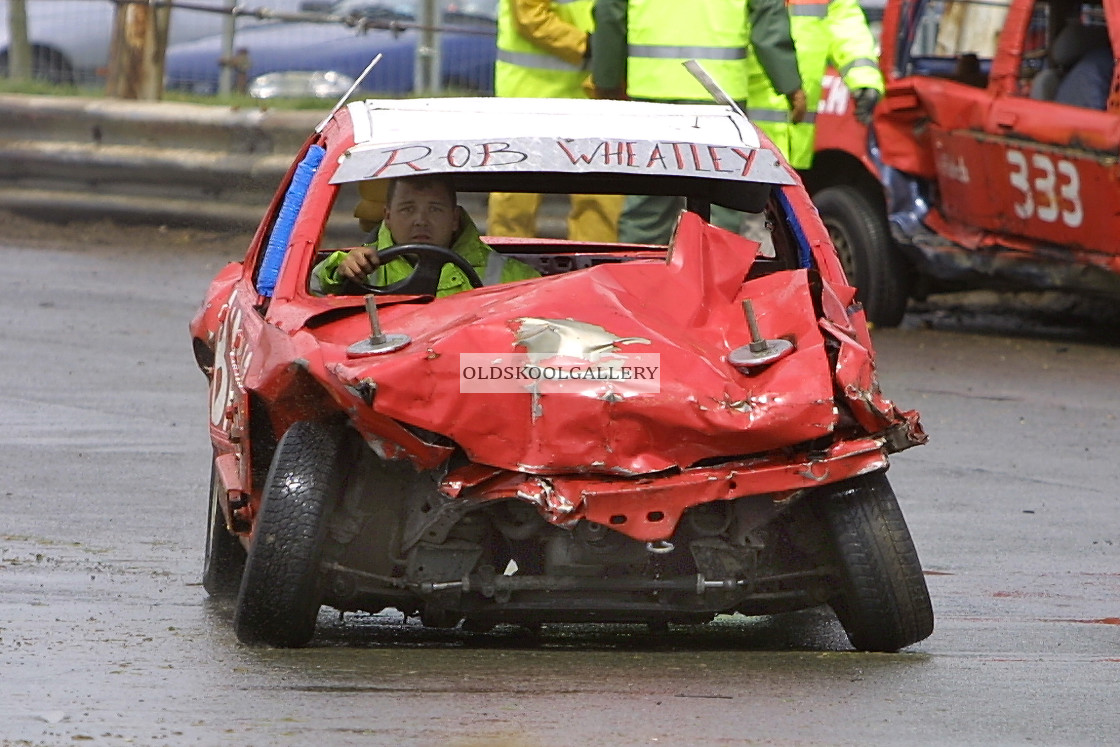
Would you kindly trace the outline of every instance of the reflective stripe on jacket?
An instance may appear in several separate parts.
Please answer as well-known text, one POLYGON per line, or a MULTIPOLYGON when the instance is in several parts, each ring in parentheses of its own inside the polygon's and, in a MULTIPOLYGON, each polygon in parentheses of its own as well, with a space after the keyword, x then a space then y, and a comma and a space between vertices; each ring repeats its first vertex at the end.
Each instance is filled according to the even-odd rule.
POLYGON ((729 0, 685 3, 678 0, 629 0, 627 26, 627 92, 630 97, 651 100, 712 100, 710 96, 682 65, 685 60, 696 59, 735 100, 744 100, 747 93, 747 61, 750 36, 746 0, 729 0))
POLYGON ((857 0, 788 0, 792 36, 794 40, 809 113, 801 124, 793 125, 788 122, 789 107, 786 98, 774 90, 764 72, 755 60, 748 61, 749 74, 748 115, 775 143, 796 169, 810 168, 813 159, 815 132, 815 116, 821 97, 822 81, 829 63, 835 65, 848 89, 872 88, 882 93, 884 89, 883 79, 878 66, 878 47, 857 0))
POLYGON ((584 60, 588 35, 593 29, 592 0, 502 0, 500 4, 495 72, 495 95, 503 97, 586 98, 582 85, 588 74, 584 60), (531 22, 531 34, 527 36, 519 19, 531 22))

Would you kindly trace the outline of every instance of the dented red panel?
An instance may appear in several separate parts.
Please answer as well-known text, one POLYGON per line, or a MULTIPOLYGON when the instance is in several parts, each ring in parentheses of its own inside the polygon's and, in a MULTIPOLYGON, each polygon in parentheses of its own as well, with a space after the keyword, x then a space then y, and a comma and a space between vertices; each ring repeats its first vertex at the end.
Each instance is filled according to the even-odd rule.
POLYGON ((593 521, 640 541, 666 540, 673 535, 684 512, 691 507, 714 501, 728 501, 746 495, 768 495, 776 502, 787 500, 796 492, 886 468, 888 462, 879 441, 867 438, 837 444, 818 454, 799 454, 789 459, 774 457, 745 460, 708 468, 701 467, 639 480, 604 477, 561 476, 557 477, 531 477, 514 472, 503 471, 491 473, 485 479, 468 486, 473 470, 468 467, 450 474, 444 482, 445 490, 451 495, 478 502, 518 498, 536 505, 552 523, 567 527, 581 520, 593 521))
POLYGON ((250 429, 250 404, 246 380, 250 370, 262 357, 258 351, 257 342, 264 329, 263 321, 251 306, 256 297, 240 280, 230 288, 229 294, 213 314, 214 362, 209 378, 210 398, 210 430, 215 443, 228 446, 234 461, 223 470, 225 486, 230 490, 238 489, 245 492, 252 490, 252 468, 248 440, 250 429), (236 469, 236 481, 231 479, 236 469))
MULTIPOLYGON (((473 464, 447 477, 445 493, 477 501, 520 496, 560 523, 578 519, 621 524, 619 531, 639 539, 662 539, 672 534, 681 513, 698 503, 766 493, 779 496, 886 467, 886 453, 924 441, 915 413, 898 411, 878 390, 867 327, 823 226, 800 185, 779 187, 790 211, 788 219, 813 268, 757 271, 759 243, 711 226, 694 213, 684 212, 665 259, 627 250, 632 258, 520 283, 503 284, 422 304, 386 298, 378 305, 381 330, 406 337, 409 343, 392 353, 353 355, 349 347, 371 334, 364 307, 348 297, 312 298, 305 285, 338 186, 330 184, 334 164, 344 162, 355 137, 345 109, 308 143, 325 146, 324 166, 315 174, 288 241, 283 267, 271 298, 256 294, 253 269, 232 266, 219 275, 192 326, 193 335, 216 353, 212 376, 212 431, 226 488, 251 494, 250 512, 259 502, 247 440, 253 430, 282 434, 293 422, 343 415, 382 459, 411 461, 419 469, 437 468, 458 447, 473 464), (463 395, 463 356, 495 356, 655 356, 657 389, 638 394, 602 381, 571 382, 555 391, 527 385, 508 391, 463 395), (743 302, 750 301, 759 338, 791 343, 791 352, 773 363, 740 369, 728 357, 753 342, 743 302), (713 460, 727 463, 718 469, 698 466, 713 460), (841 413, 837 392, 851 415, 841 413), (263 412, 251 411, 254 396, 263 412)), ((258 263, 270 236, 262 226, 248 258, 258 263)), ((777 162, 794 183, 796 173, 777 162)))
MULTIPOLYGON (((428 625, 609 621, 700 622, 722 613, 766 614, 816 606, 847 584, 836 561, 835 525, 820 503, 871 516, 870 505, 898 512, 884 475, 890 454, 925 441, 916 412, 898 410, 879 390, 868 324, 826 231, 797 175, 733 108, 597 101, 433 99, 355 102, 333 114, 309 140, 279 191, 245 258, 219 273, 191 326, 198 361, 210 379, 214 488, 204 585, 209 593, 226 593, 241 572, 235 624, 242 641, 300 646, 322 602, 340 610, 381 610, 388 604, 428 625), (687 203, 668 247, 510 239, 495 241, 488 270, 512 259, 533 265, 541 277, 489 285, 446 296, 436 293, 440 266, 431 267, 430 287, 321 295, 314 265, 367 235, 351 222, 355 195, 372 202, 386 184, 366 181, 381 157, 407 152, 397 169, 452 175, 458 194, 532 190, 681 195, 687 203), (748 238, 711 226, 702 216, 712 202, 753 213, 748 238), (620 153, 711 154, 742 153, 749 170, 710 160, 620 162, 620 153), (294 573, 323 581, 313 594, 286 594, 294 573), (556 150, 582 143, 587 158, 556 158, 556 150), (463 135, 450 142, 445 122, 453 119, 463 135)), ((929 634, 932 623, 920 567, 892 512, 882 578, 907 579, 915 601, 893 618, 919 620, 912 628, 852 645, 891 651, 929 634)), ((413 182, 415 193, 426 194, 433 182, 413 182)), ((866 613, 877 630, 881 606, 866 613)))
MULTIPOLYGON (((984 87, 951 80, 953 72, 905 75, 884 65, 890 79, 885 103, 877 114, 876 123, 884 164, 915 175, 936 178, 939 189, 935 209, 947 223, 945 234, 967 247, 998 246, 1016 248, 1047 261, 1049 244, 1067 247, 1074 253, 1068 260, 1108 266, 1120 250, 1115 238, 1120 229, 1120 217, 1112 207, 1120 198, 1120 181, 1115 158, 1120 154, 1120 111, 1110 106, 1105 112, 1041 98, 1032 88, 1030 57, 1044 61, 1048 42, 1033 0, 1013 0, 1009 5, 984 87), (984 234, 971 241, 966 238, 971 231, 984 234)), ((905 37, 893 9, 918 8, 917 3, 894 2, 888 10, 884 30, 884 61, 907 52, 886 43, 920 44, 905 37)), ((1104 2, 1104 18, 1114 50, 1120 43, 1120 3, 1104 2)), ((1090 24, 1097 22, 1088 14, 1068 22, 1090 24)), ((1063 19, 1053 19, 1054 29, 1063 19)))
POLYGON ((983 287, 1061 291, 1120 298, 1120 67, 1113 65, 1111 86, 1099 68, 1108 58, 1092 58, 1110 47, 1113 61, 1120 50, 1120 0, 1098 0, 1060 7, 1036 0, 945 4, 935 0, 887 0, 881 35, 880 66, 887 84, 870 132, 858 127, 841 96, 830 92, 817 115, 817 160, 805 180, 816 191, 837 187, 885 209, 884 213, 850 206, 835 220, 872 221, 877 231, 891 234, 890 252, 898 258, 890 278, 860 289, 869 306, 897 325, 897 297, 983 287), (1078 75, 1070 72, 1090 59, 1100 59, 1082 79, 1080 96, 1069 96, 1078 75))
MULTIPOLYGON (((527 286, 501 286, 467 297, 445 299, 436 307, 401 305, 386 310, 381 324, 386 333, 405 332, 414 340, 406 349, 373 359, 340 359, 329 367, 344 384, 355 385, 366 377, 376 381, 375 411, 445 435, 461 445, 474 461, 537 474, 584 472, 638 474, 691 465, 717 455, 758 453, 831 434, 836 421, 830 372, 805 270, 744 282, 758 244, 704 224, 697 216, 684 215, 668 262, 643 261, 601 266, 583 272, 550 277, 527 286), (566 341, 586 352, 605 343, 617 352, 660 355, 660 393, 614 399, 609 387, 591 386, 581 395, 522 392, 463 396, 459 391, 460 353, 508 354, 527 347, 526 328, 543 320, 574 320, 586 326, 566 341), (751 340, 740 300, 752 298, 763 336, 793 341, 795 352, 779 364, 747 376, 726 362, 729 351, 751 340)), ((351 320, 339 340, 352 341, 358 320, 351 320)))

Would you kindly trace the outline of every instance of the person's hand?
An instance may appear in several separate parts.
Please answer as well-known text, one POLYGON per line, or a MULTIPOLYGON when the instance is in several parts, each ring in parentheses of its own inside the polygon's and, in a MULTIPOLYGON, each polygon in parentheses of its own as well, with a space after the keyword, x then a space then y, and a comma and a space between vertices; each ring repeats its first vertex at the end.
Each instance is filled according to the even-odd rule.
POLYGON ((801 89, 796 89, 798 90, 786 95, 790 105, 790 121, 795 124, 802 122, 807 112, 807 100, 805 92, 801 89))
POLYGON ((366 282, 367 277, 379 267, 380 263, 377 248, 373 246, 360 246, 352 249, 336 270, 336 277, 341 281, 349 279, 360 282, 366 282))
POLYGON ((626 94, 626 85, 624 80, 619 88, 605 88, 598 86, 593 77, 589 75, 583 82, 582 86, 584 93, 590 98, 597 99, 625 100, 628 98, 626 94))
POLYGON ((856 90, 852 93, 852 97, 855 103, 854 116, 860 124, 867 126, 871 124, 873 111, 880 98, 878 91, 872 88, 861 88, 856 90))

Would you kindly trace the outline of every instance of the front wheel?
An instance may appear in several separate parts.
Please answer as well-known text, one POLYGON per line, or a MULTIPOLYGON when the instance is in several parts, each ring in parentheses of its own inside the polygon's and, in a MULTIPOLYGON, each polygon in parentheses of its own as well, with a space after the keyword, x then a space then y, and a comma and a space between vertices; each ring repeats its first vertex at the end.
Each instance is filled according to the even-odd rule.
POLYGON ((878 326, 893 327, 900 323, 905 313, 911 284, 909 267, 894 245, 881 207, 876 207, 864 193, 851 186, 836 186, 820 190, 813 198, 824 224, 828 231, 849 281, 857 288, 859 299, 863 304, 868 320, 878 326))
POLYGON ((290 427, 278 444, 267 478, 242 581, 234 621, 237 637, 244 643, 289 647, 304 646, 313 636, 322 597, 322 576, 320 569, 330 516, 340 497, 345 481, 347 441, 345 427, 311 422, 298 422, 290 427))
POLYGON ((829 601, 853 646, 858 650, 892 652, 927 638, 933 632, 934 620, 930 598, 916 550, 893 491, 884 473, 880 472, 845 481, 829 487, 830 493, 822 503, 826 526, 833 541, 836 559, 840 569, 839 590, 829 601))

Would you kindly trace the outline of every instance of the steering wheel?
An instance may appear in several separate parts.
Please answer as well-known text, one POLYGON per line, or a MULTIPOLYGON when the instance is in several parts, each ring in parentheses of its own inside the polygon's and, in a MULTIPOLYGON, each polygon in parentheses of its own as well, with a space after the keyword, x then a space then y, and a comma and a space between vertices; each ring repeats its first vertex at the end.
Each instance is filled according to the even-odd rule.
POLYGON ((364 292, 382 295, 396 294, 403 295, 421 295, 436 296, 442 269, 446 264, 452 264, 463 272, 472 288, 481 288, 483 283, 473 266, 463 257, 450 249, 431 244, 416 243, 393 246, 378 253, 382 265, 402 256, 414 257, 415 265, 413 270, 407 277, 385 286, 377 286, 354 280, 347 281, 364 292))

